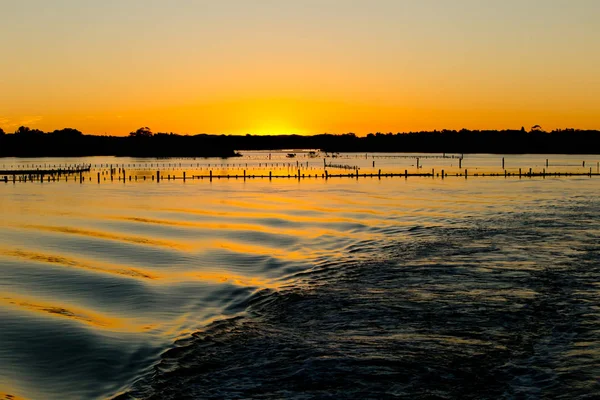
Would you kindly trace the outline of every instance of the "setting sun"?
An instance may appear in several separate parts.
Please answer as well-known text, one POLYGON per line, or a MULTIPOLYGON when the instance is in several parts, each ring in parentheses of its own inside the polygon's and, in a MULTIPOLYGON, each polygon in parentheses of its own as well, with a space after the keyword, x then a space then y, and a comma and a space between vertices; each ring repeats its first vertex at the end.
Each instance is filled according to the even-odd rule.
POLYGON ((406 1, 342 2, 336 1, 276 2, 184 2, 175 7, 163 2, 51 2, 34 0, 3 4, 0 51, 13 61, 0 64, 0 128, 13 133, 21 124, 46 131, 72 126, 86 133, 125 135, 141 126, 150 126, 155 132, 202 133, 345 133, 393 132, 432 129, 502 129, 541 124, 548 129, 569 127, 593 129, 598 122, 600 81, 595 67, 600 63, 600 31, 594 18, 600 10, 597 2, 583 1, 576 7, 564 2, 502 2, 491 6, 483 2, 406 1))
POLYGON ((600 395, 600 196, 600 0, 0 0, 0 375, 0 400, 159 399, 432 399, 589 399, 600 395))

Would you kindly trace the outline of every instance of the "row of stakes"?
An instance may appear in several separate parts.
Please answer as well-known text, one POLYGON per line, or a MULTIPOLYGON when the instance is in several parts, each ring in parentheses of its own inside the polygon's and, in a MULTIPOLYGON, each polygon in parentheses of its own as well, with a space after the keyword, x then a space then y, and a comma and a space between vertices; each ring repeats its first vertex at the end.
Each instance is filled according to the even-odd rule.
MULTIPOLYGON (((35 168, 55 168, 64 169, 65 172, 74 171, 85 168, 91 169, 93 164, 77 165, 58 165, 41 164, 32 166, 22 165, 17 167, 22 169, 35 168)), ((137 164, 137 168, 152 168, 156 165, 156 167, 177 167, 181 168, 194 167, 194 162, 187 165, 183 163, 168 163, 164 164, 155 163, 150 163, 150 165, 146 164, 137 164)), ((326 159, 323 159, 323 167, 327 167, 343 169, 359 169, 355 166, 342 164, 335 164, 331 163, 327 164, 326 159)), ((244 167, 248 168, 248 163, 228 164, 214 164, 215 167, 244 167)), ((420 161, 421 158, 432 158, 441 156, 422 156, 409 158, 415 158, 417 168, 422 168, 420 161)), ((108 168, 113 169, 113 164, 94 164, 92 168, 108 168)), ((115 168, 136 168, 136 164, 121 164, 117 164, 115 168)), ((264 164, 265 167, 279 167, 279 163, 265 163, 258 163, 259 168, 264 164)), ((295 163, 281 163, 281 167, 293 168, 295 163)), ((458 168, 462 168, 462 163, 463 157, 456 157, 459 162, 458 168)), ((502 169, 505 169, 505 160, 504 157, 501 159, 502 169)), ((300 161, 296 161, 296 168, 304 166, 304 161, 301 166, 300 161)), ((545 165, 547 169, 549 166, 549 159, 545 159, 545 165)), ((200 163, 195 163, 197 168, 201 168, 200 163)), ((582 167, 585 167, 586 162, 582 160, 582 167)), ((306 168, 309 168, 309 162, 306 160, 306 168)), ((373 161, 371 166, 375 167, 375 161, 373 161)), ((451 157, 442 156, 442 158, 455 158, 451 157)), ((210 162, 206 167, 211 168, 210 162)))
MULTIPOLYGON (((47 181, 53 181, 60 180, 61 172, 65 174, 65 180, 68 181, 68 174, 79 173, 79 179, 82 183, 84 180, 82 172, 89 172, 92 165, 80 166, 67 166, 57 171, 37 171, 40 173, 29 173, 29 181, 38 180, 43 182, 45 173, 49 175, 47 181), (58 179, 53 175, 58 172, 58 179)), ((325 172, 320 175, 324 178, 335 177, 358 177, 362 175, 359 172, 359 168, 355 166, 338 164, 327 164, 325 158, 323 160, 325 172), (355 172, 348 174, 329 174, 326 167, 342 169, 351 169, 355 172)), ((523 174, 520 168, 518 176, 553 176, 586 175, 593 176, 591 167, 588 173, 547 173, 544 168, 542 172, 534 173, 530 167, 528 173, 523 174)), ((404 174, 398 173, 387 173, 382 174, 380 169, 376 175, 372 173, 369 174, 363 173, 363 177, 383 176, 385 177, 402 176, 440 176, 439 173, 436 175, 433 168, 431 174, 427 173, 418 173, 408 174, 408 170, 405 170, 404 174)), ((312 174, 302 174, 299 168, 297 174, 291 175, 289 170, 294 165, 291 163, 282 163, 282 167, 287 166, 288 170, 288 175, 273 175, 271 170, 267 178, 303 178, 307 177, 311 178, 312 174)), ((248 175, 244 169, 242 176, 236 175, 215 175, 216 179, 225 178, 266 178, 266 175, 248 175)), ((192 179, 198 178, 200 179, 207 178, 211 180, 214 177, 211 169, 208 176, 196 175, 192 175, 192 179)), ((503 156, 502 161, 502 167, 504 171, 504 176, 517 176, 516 173, 509 173, 505 168, 505 161, 503 156)), ((110 166, 110 181, 114 180, 113 174, 117 172, 117 168, 113 168, 112 164, 106 164, 106 168, 110 166)), ((121 181, 121 170, 123 174, 123 181, 126 181, 126 177, 124 165, 118 168, 119 172, 118 180, 121 181)), ((181 179, 186 180, 186 172, 183 172, 183 177, 178 178, 174 175, 167 175, 167 180, 181 179)), ((12 174, 12 181, 16 183, 18 171, 10 171, 12 174)), ((19 182, 23 181, 27 182, 27 175, 23 175, 18 178, 19 182)), ((160 170, 156 171, 156 180, 161 181, 160 170)), ((422 168, 419 164, 419 157, 416 157, 416 163, 417 169, 422 168)), ((443 169, 440 177, 450 176, 443 169)), ((600 161, 597 164, 597 171, 596 175, 600 174, 600 161)), ((462 157, 459 157, 459 168, 462 168, 462 157)), ((488 174, 488 176, 502 176, 502 174, 488 174)), ((464 176, 468 178, 468 170, 465 169, 464 176)), ((98 171, 98 184, 101 180, 100 177, 101 173, 98 171)), ((456 173, 455 176, 463 176, 463 173, 456 173)), ((134 175, 133 180, 138 180, 138 175, 134 175)), ((8 182, 8 176, 5 176, 3 181, 8 182)), ((300 167, 300 163, 296 160, 296 167, 300 167)), ((178 163, 170 163, 166 165, 170 165, 176 166, 178 163)), ((546 158, 546 168, 549 164, 549 160, 546 158)), ((313 169, 313 167, 309 168, 308 162, 306 162, 307 169, 313 169)), ((585 167, 585 161, 582 161, 582 167, 585 167)), ((146 180, 146 176, 142 176, 142 180, 146 180)), ((154 181, 154 174, 150 177, 154 181)), ((128 181, 132 180, 131 174, 128 181)), ((259 167, 262 167, 262 163, 259 163, 259 167)), ((77 176, 73 179, 77 182, 77 176)), ((474 176, 480 175, 475 172, 474 176)), ((375 161, 373 161, 373 168, 375 165, 375 161)), ((183 163, 179 163, 180 168, 183 163)), ((269 163, 265 163, 266 168, 269 163)), ((101 168, 105 164, 100 164, 101 168)), ((105 171, 101 171, 103 176, 105 171)), ((90 175, 89 180, 93 180, 90 175)), ((313 176, 317 178, 318 174, 313 176)), ((483 172, 482 176, 486 176, 483 172)), ((198 167, 201 164, 197 163, 198 167)), ((279 164, 275 163, 276 167, 279 164)))
MULTIPOLYGON (((402 173, 382 173, 380 168, 377 173, 366 173, 360 174, 357 169, 355 173, 341 174, 331 174, 326 170, 321 175, 322 178, 347 177, 358 179, 360 177, 376 177, 380 179, 384 177, 440 177, 443 179, 450 176, 463 177, 468 178, 469 174, 466 168, 463 173, 448 174, 443 170, 436 174, 433 168, 430 173, 409 173, 407 169, 402 173)), ((318 174, 303 174, 299 168, 296 175, 273 175, 271 170, 268 175, 248 175, 244 169, 243 175, 214 175, 212 170, 209 171, 209 175, 193 175, 189 178, 184 171, 182 177, 167 175, 167 180, 173 180, 182 179, 185 183, 186 179, 209 179, 211 181, 215 179, 261 178, 292 178, 296 179, 307 178, 319 178, 318 174)), ((520 167, 518 174, 515 172, 511 173, 505 170, 503 174, 497 173, 492 173, 484 174, 475 173, 470 176, 482 176, 526 177, 567 176, 599 176, 600 172, 593 173, 591 166, 588 172, 582 173, 548 172, 544 169, 540 172, 534 172, 530 167, 528 172, 523 173, 520 167)), ((12 174, 12 183, 28 181, 28 175, 19 176, 12 174)), ((36 181, 44 182, 45 174, 38 175, 29 175, 29 181, 36 181)), ((118 181, 127 181, 126 169, 119 169, 118 181)), ((155 175, 150 176, 150 180, 159 182, 165 179, 158 170, 155 175)), ((61 179, 52 174, 47 176, 47 182, 56 181, 60 181, 61 179)), ((85 180, 82 172, 79 172, 79 177, 75 176, 73 181, 79 180, 82 184, 85 180)), ((138 180, 138 175, 128 175, 129 181, 138 180)), ((97 182, 101 183, 101 173, 97 172, 97 182)), ((144 182, 148 177, 145 175, 140 177, 144 182)), ((69 182, 69 175, 65 175, 65 181, 69 182)), ((4 182, 8 183, 8 176, 4 176, 4 182)), ((114 176, 111 172, 110 181, 114 181, 114 176)), ((89 176, 89 182, 93 177, 89 176)))
MULTIPOLYGON (((113 168, 113 164, 84 164, 80 165, 60 164, 53 164, 45 163, 43 164, 20 165, 17 167, 22 169, 37 168, 53 168, 76 169, 89 167, 98 168, 113 168)), ((145 164, 139 163, 137 167, 178 167, 200 167, 202 163, 155 163, 145 164)), ((433 158, 456 158, 453 156, 422 156, 418 157, 410 156, 377 156, 373 155, 372 158, 403 158, 416 159, 417 163, 420 158, 428 159, 433 158)), ((227 163, 226 166, 239 167, 248 166, 248 163, 227 163)), ((121 164, 120 167, 122 168, 129 167, 127 168, 136 167, 136 163, 132 164, 121 164)), ((281 162, 281 166, 293 166, 295 163, 289 163, 281 162)), ((296 167, 298 167, 305 162, 302 162, 296 160, 296 167)), ((277 167, 280 163, 270 163, 270 164, 277 167)), ((266 163, 259 163, 259 167, 262 164, 268 165, 269 163, 265 162, 266 163)), ((324 157, 323 160, 324 165, 326 164, 326 160, 324 157)), ((309 166, 309 161, 306 161, 306 165, 309 166)), ((223 165, 221 164, 213 164, 216 166, 223 165)), ((3 168, 6 168, 6 164, 3 164, 3 168)), ((462 159, 462 157, 455 157, 458 159, 462 159)), ((212 166, 209 162, 208 167, 212 166)), ((118 168, 119 164, 114 165, 118 168)))

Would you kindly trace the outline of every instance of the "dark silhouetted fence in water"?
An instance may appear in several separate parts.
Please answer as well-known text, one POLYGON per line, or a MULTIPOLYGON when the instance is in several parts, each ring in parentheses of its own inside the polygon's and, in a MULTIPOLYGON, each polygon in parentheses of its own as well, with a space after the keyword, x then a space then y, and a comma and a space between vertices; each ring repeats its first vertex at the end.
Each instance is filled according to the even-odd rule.
POLYGON ((11 169, 0 169, 0 182, 33 182, 78 181, 82 182, 94 180, 98 183, 109 181, 176 181, 226 179, 312 179, 351 178, 436 177, 444 179, 448 177, 541 177, 596 176, 600 175, 600 162, 595 161, 586 165, 586 161, 564 160, 550 164, 547 158, 544 163, 533 168, 514 167, 506 170, 504 157, 498 160, 498 165, 485 159, 486 165, 473 165, 469 169, 463 168, 463 155, 455 157, 442 156, 441 159, 450 158, 458 161, 458 167, 450 165, 437 165, 425 171, 420 158, 425 159, 429 156, 413 156, 400 156, 415 159, 416 163, 408 167, 396 165, 385 165, 381 168, 375 169, 375 164, 367 161, 367 165, 338 164, 327 162, 326 158, 308 161, 281 162, 283 161, 250 163, 246 162, 220 163, 212 161, 208 163, 192 162, 166 162, 160 161, 152 162, 111 164, 107 163, 95 164, 30 164, 16 165, 11 169))
MULTIPOLYGON (((387 173, 380 170, 376 173, 361 173, 358 169, 348 173, 332 173, 326 169, 320 173, 311 173, 299 170, 286 174, 274 174, 272 170, 266 173, 249 174, 244 169, 242 173, 232 174, 215 174, 210 169, 207 174, 192 174, 188 176, 184 170, 181 175, 170 174, 166 175, 159 170, 154 173, 139 173, 127 175, 125 171, 117 175, 108 171, 96 172, 97 183, 106 182, 107 178, 111 181, 142 181, 150 180, 158 182, 166 180, 171 181, 180 180, 184 182, 191 180, 223 180, 278 179, 299 179, 365 178, 424 177, 439 178, 462 177, 466 178, 473 177, 516 177, 520 178, 547 177, 600 176, 599 172, 593 172, 591 167, 587 172, 548 172, 544 169, 537 171, 530 169, 524 173, 520 167, 518 172, 509 172, 505 170, 501 173, 497 172, 486 173, 482 172, 469 173, 468 169, 458 172, 447 172, 443 169, 436 172, 434 168, 429 172, 410 172, 406 169, 403 173, 391 172, 387 173)), ((86 181, 92 181, 93 173, 87 174, 91 169, 87 168, 78 170, 44 170, 0 171, 0 182, 36 182, 78 181, 82 183, 86 181)))

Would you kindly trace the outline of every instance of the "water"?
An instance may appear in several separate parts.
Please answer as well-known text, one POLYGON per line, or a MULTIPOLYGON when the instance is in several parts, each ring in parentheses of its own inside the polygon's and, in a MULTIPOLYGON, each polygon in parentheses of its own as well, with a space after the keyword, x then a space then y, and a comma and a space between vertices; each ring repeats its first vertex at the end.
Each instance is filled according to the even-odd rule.
MULTIPOLYGON (((443 180, 430 178, 237 180, 137 182, 0 183, 0 393, 34 399, 123 398, 282 398, 592 398, 600 393, 599 223, 598 177, 525 178, 451 177, 443 180)), ((225 162, 224 170, 262 168, 269 154, 250 153, 236 160, 159 160, 161 164, 189 163, 170 166, 175 173, 225 162)), ((541 156, 506 156, 506 163, 524 168, 545 166, 545 158, 575 171, 585 159, 588 166, 595 165, 597 156, 541 156)), ((78 162, 135 165, 141 177, 156 160, 89 158, 78 162)), ((483 155, 464 158, 469 169, 492 170, 501 157, 483 155)), ((380 157, 375 168, 402 170, 414 160, 380 157)), ((371 167, 373 158, 342 155, 331 162, 371 167)), ((18 168, 29 163, 61 164, 72 160, 5 160, 6 164, 18 168)), ((453 168, 451 159, 423 159, 424 168, 453 168)), ((322 159, 300 158, 318 173, 322 159)), ((294 163, 281 154, 269 162, 294 163)))

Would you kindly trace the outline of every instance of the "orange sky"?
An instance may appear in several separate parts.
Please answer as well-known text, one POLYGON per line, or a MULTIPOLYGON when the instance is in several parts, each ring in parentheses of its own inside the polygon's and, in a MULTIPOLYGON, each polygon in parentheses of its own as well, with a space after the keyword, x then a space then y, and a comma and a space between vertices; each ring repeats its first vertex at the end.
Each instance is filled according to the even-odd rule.
POLYGON ((242 0, 165 2, 157 0, 123 1, 25 0, 4 5, 0 30, 0 127, 10 133, 22 124, 47 131, 70 126, 87 133, 123 135, 144 125, 156 132, 201 133, 359 133, 440 129, 528 128, 537 123, 547 130, 558 128, 600 128, 600 30, 595 19, 600 13, 600 1, 584 0, 570 2, 557 0, 484 2, 474 0, 366 1, 308 0, 289 2, 270 0, 251 2, 242 0))

